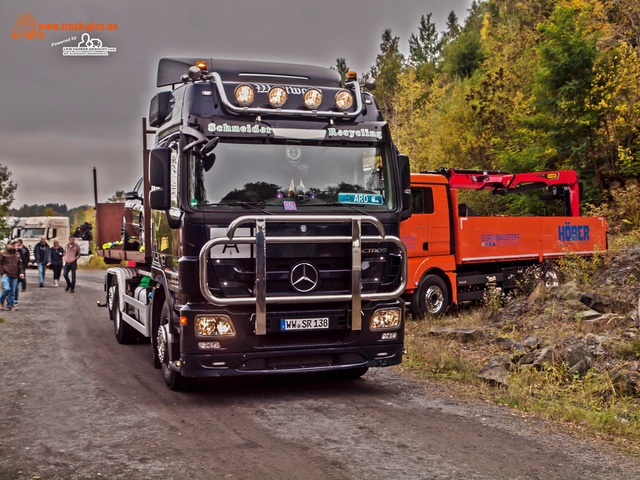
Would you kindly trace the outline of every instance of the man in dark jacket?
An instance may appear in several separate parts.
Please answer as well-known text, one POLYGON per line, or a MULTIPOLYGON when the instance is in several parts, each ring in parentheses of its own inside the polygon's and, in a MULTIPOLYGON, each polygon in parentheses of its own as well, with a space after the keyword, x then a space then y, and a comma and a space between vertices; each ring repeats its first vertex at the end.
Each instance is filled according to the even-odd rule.
MULTIPOLYGON (((27 266, 29 265, 30 255, 29 249, 24 245, 22 239, 16 239, 16 249, 19 254, 22 261, 23 271, 27 272, 26 271, 27 266)), ((27 286, 26 273, 18 282, 15 291, 15 297, 14 306, 18 306, 18 302, 19 294, 20 290, 25 291, 27 286)))
POLYGON ((34 246, 34 256, 36 264, 38 269, 39 285, 42 288, 44 285, 45 274, 47 266, 50 264, 50 247, 46 241, 46 237, 42 236, 39 243, 34 246))
POLYGON ((0 295, 0 309, 5 309, 4 303, 7 302, 6 306, 8 310, 14 310, 14 296, 18 280, 24 277, 24 272, 21 258, 16 249, 16 240, 10 240, 5 250, 0 251, 0 272, 2 275, 2 292, 0 295))

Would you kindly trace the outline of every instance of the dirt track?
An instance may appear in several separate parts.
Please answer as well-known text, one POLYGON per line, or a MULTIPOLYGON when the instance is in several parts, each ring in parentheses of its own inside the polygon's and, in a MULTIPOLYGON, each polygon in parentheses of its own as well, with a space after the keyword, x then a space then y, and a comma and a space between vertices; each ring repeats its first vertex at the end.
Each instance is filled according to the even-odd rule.
POLYGON ((214 381, 182 394, 168 391, 158 370, 152 369, 150 347, 146 344, 124 346, 116 343, 106 309, 96 307, 96 300, 104 301, 101 272, 78 271, 78 287, 73 295, 51 286, 50 271, 46 288, 37 288, 36 271, 30 270, 28 291, 22 294, 19 312, 2 312, 0 355, 0 479, 400 479, 640 479, 640 459, 621 456, 596 443, 586 443, 563 434, 551 433, 545 424, 524 419, 505 408, 460 403, 436 386, 411 382, 391 369, 374 369, 358 381, 337 381, 320 375, 214 381))

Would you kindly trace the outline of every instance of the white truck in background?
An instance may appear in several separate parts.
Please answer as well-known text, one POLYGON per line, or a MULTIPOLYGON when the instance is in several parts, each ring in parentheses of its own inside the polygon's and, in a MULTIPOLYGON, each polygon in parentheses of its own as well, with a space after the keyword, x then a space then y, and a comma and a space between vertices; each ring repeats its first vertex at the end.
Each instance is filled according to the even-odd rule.
POLYGON ((22 228, 21 237, 25 246, 30 250, 30 262, 35 262, 34 253, 34 247, 44 235, 48 244, 52 247, 54 238, 58 240, 63 247, 66 244, 70 235, 70 225, 68 217, 42 216, 40 217, 31 217, 27 218, 22 228))

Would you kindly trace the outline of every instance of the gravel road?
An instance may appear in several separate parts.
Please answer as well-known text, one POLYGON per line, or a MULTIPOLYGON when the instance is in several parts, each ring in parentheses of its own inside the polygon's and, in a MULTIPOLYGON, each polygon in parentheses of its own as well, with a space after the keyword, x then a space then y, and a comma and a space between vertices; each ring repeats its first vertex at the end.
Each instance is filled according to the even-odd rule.
POLYGON ((65 293, 63 287, 53 288, 50 275, 45 288, 37 288, 36 271, 28 271, 29 289, 21 295, 19 311, 2 313, 0 355, 0 479, 190 479, 599 479, 640 479, 640 459, 620 454, 599 443, 581 440, 505 408, 459 401, 435 384, 412 382, 392 369, 373 369, 360 380, 338 380, 316 375, 210 381, 182 394, 166 389, 160 372, 152 367, 149 344, 117 345, 106 309, 96 307, 96 300, 104 301, 103 272, 79 271, 76 294, 65 293))

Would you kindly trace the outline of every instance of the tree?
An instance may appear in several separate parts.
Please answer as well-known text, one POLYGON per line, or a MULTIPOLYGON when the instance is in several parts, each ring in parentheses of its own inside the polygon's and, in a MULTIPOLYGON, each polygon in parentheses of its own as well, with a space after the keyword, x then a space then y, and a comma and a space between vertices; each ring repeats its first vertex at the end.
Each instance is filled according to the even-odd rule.
MULTIPOLYGON (((597 54, 595 38, 586 34, 584 30, 584 13, 572 8, 556 7, 548 23, 541 26, 542 39, 537 48, 539 59, 533 85, 533 114, 529 120, 531 127, 542 132, 549 146, 549 157, 544 166, 549 169, 572 168, 580 171, 587 171, 587 163, 597 123, 597 115, 588 105, 593 79, 593 70, 597 54)), ((595 175, 597 183, 602 186, 599 169, 590 165, 591 175, 595 175)))
POLYGON ((483 52, 480 34, 478 31, 464 31, 453 41, 444 48, 445 58, 443 70, 451 77, 456 78, 469 78, 480 66, 485 57, 483 52))
POLYGON ((454 11, 452 10, 447 17, 446 28, 445 32, 443 32, 441 40, 440 49, 441 49, 449 43, 457 38, 461 31, 461 28, 458 22, 458 19, 454 11))
POLYGON ((9 234, 5 216, 14 199, 14 194, 17 187, 17 184, 11 180, 11 174, 7 167, 0 164, 0 229, 3 238, 8 237, 9 234))
POLYGON ((344 85, 346 78, 347 73, 349 72, 349 68, 347 64, 346 59, 342 57, 341 57, 336 60, 336 65, 329 68, 336 70, 337 70, 341 77, 341 84, 344 85))
POLYGON ((401 72, 404 66, 404 56, 399 50, 399 37, 392 36, 391 29, 385 29, 382 35, 382 41, 380 47, 380 52, 376 58, 376 63, 371 69, 371 75, 377 80, 376 97, 383 111, 385 118, 389 119, 393 114, 393 97, 395 89, 398 83, 398 76, 401 72))
POLYGON ((126 201, 125 194, 124 190, 116 190, 115 194, 107 199, 107 202, 112 203, 123 203, 126 201))

